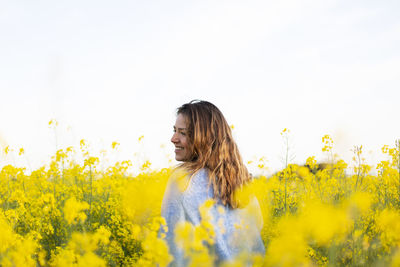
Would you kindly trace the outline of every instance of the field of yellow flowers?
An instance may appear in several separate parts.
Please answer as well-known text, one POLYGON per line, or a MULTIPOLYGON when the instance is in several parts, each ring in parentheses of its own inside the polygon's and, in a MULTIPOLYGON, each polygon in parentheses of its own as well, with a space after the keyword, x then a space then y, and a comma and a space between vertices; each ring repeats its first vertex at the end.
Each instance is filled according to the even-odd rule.
MULTIPOLYGON (((160 215, 162 198, 171 169, 151 171, 148 163, 143 164, 141 174, 133 176, 128 173, 131 161, 122 161, 100 172, 100 159, 89 154, 86 143, 82 139, 79 151, 71 147, 57 151, 48 165, 35 170, 28 174, 24 168, 8 165, 2 168, 0 175, 0 266, 166 266, 172 259, 162 235, 158 235, 160 226, 167 230, 163 219, 160 215), (77 153, 84 160, 77 162, 77 153)), ((252 255, 242 255, 225 266, 242 266, 247 264, 265 266, 400 266, 400 182, 399 141, 393 147, 383 146, 382 151, 388 157, 376 166, 367 166, 363 160, 362 147, 354 147, 354 161, 348 165, 332 153, 333 141, 328 135, 323 140, 323 149, 331 159, 323 164, 317 164, 315 157, 310 157, 304 166, 290 164, 283 170, 270 177, 256 177, 243 194, 255 194, 260 202, 264 222, 261 234, 266 248, 266 253, 263 257, 252 255)), ((177 229, 177 237, 183 239, 184 250, 192 266, 209 265, 214 255, 207 250, 212 246, 212 231, 203 228, 208 224, 193 226, 187 224, 177 229)))

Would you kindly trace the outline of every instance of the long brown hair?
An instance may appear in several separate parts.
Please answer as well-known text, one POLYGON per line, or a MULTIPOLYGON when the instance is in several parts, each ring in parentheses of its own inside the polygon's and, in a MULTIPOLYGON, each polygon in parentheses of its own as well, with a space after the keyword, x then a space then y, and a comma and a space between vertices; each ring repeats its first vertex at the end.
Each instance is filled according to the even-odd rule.
POLYGON ((228 124, 221 111, 215 105, 206 101, 194 100, 183 105, 177 109, 177 114, 181 114, 185 117, 188 137, 189 141, 189 148, 191 152, 191 159, 181 164, 182 167, 193 174, 203 168, 207 169, 209 173, 209 177, 214 189, 214 199, 220 199, 223 205, 228 205, 232 208, 236 208, 240 205, 235 198, 235 192, 252 179, 244 164, 236 144, 233 139, 231 129, 228 124))

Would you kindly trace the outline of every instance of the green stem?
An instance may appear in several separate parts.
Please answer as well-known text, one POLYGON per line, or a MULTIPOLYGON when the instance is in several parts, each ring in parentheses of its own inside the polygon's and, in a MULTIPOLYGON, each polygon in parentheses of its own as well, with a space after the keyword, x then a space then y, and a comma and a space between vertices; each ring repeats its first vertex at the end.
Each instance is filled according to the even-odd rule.
POLYGON ((91 227, 91 218, 92 202, 93 187, 92 185, 93 181, 92 174, 92 169, 90 165, 90 177, 89 175, 90 183, 90 188, 89 205, 89 214, 88 218, 89 230, 91 227))

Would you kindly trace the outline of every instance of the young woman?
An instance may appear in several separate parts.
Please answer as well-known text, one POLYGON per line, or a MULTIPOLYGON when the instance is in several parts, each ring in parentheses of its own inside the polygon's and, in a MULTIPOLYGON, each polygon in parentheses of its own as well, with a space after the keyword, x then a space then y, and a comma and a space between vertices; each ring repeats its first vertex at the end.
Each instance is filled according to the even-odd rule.
POLYGON ((241 204, 235 197, 237 192, 252 179, 243 163, 236 144, 232 137, 231 129, 219 109, 208 101, 192 101, 178 108, 174 131, 171 141, 175 146, 175 159, 182 162, 169 182, 162 203, 162 215, 166 220, 168 231, 164 232, 171 253, 174 257, 173 266, 184 266, 189 263, 175 238, 175 229, 179 223, 188 222, 195 226, 199 225, 202 220, 199 209, 208 199, 213 199, 215 204, 210 210, 211 220, 215 235, 212 246, 208 245, 216 257, 216 264, 233 259, 242 252, 265 254, 265 249, 260 234, 260 230, 262 226, 262 219, 259 206, 255 196, 250 202, 253 206, 251 214, 245 212, 241 204), (180 171, 185 171, 184 179, 177 178, 180 171), (259 213, 254 217, 254 209, 259 213))

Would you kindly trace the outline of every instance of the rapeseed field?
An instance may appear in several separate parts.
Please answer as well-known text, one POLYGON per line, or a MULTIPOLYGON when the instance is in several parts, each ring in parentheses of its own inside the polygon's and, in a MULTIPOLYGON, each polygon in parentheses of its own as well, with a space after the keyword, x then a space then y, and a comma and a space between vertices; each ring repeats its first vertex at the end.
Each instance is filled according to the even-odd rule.
MULTIPOLYGON (((162 199, 167 182, 173 170, 169 168, 160 170, 151 170, 151 164, 147 161, 142 165, 140 175, 128 174, 132 161, 121 161, 105 169, 100 169, 101 159, 90 155, 86 142, 82 140, 78 149, 71 147, 58 150, 47 165, 28 173, 25 168, 8 165, 0 170, 0 266, 165 266, 172 261, 164 237, 159 235, 161 227, 167 231, 164 219, 160 216, 162 199)), ((313 156, 302 166, 287 163, 286 168, 269 177, 259 176, 237 196, 244 199, 251 194, 257 197, 261 207, 263 221, 261 234, 266 248, 266 255, 240 255, 235 261, 225 263, 226 266, 400 266, 400 169, 399 140, 392 146, 384 146, 381 151, 388 157, 375 166, 365 165, 362 147, 355 147, 353 162, 346 163, 333 153, 333 141, 330 136, 323 136, 323 150, 330 160, 319 165, 313 156)), ((213 243, 213 227, 208 222, 207 211, 212 203, 208 202, 200 209, 204 221, 199 225, 182 224, 177 230, 176 236, 192 266, 211 266, 214 257, 210 250, 213 243)), ((115 150, 119 143, 114 142, 109 148, 115 150)), ((4 154, 12 153, 7 147, 4 154)), ((24 153, 22 148, 18 153, 24 153)))

